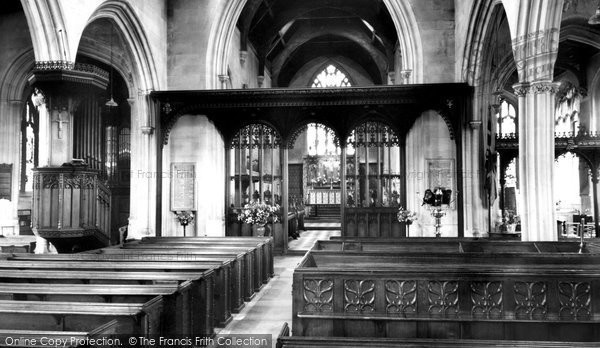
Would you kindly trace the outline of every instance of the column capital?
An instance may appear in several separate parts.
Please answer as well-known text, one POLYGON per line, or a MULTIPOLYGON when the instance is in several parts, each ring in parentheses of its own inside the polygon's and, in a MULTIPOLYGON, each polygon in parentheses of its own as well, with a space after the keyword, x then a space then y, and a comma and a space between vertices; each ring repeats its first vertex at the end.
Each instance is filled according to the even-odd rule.
POLYGON ((549 81, 537 81, 531 83, 531 88, 535 94, 539 94, 546 93, 556 94, 561 83, 557 83, 549 81))
POLYGON ((266 76, 260 75, 257 76, 257 81, 258 87, 262 87, 264 83, 265 77, 266 76))
POLYGON ((142 126, 140 127, 142 135, 149 135, 153 134, 154 130, 154 127, 150 126, 142 126))
POLYGON ((482 124, 482 121, 480 120, 471 120, 473 121, 469 121, 469 125, 472 130, 475 130, 481 128, 482 124))
POLYGON ((517 97, 522 97, 526 96, 529 92, 531 87, 530 84, 525 82, 526 83, 518 83, 513 85, 512 87, 517 97))
POLYGON ((392 85, 395 84, 395 80, 396 76, 395 75, 395 71, 390 71, 388 73, 387 72, 388 78, 392 85))
POLYGON ((242 50, 239 53, 240 64, 243 66, 244 66, 246 61, 248 57, 248 51, 242 50))
POLYGON ((400 79, 402 84, 406 84, 410 78, 411 74, 412 74, 412 70, 401 70, 399 76, 400 79))
POLYGON ((220 82, 222 83, 226 83, 230 79, 229 75, 225 74, 219 74, 218 77, 220 82))

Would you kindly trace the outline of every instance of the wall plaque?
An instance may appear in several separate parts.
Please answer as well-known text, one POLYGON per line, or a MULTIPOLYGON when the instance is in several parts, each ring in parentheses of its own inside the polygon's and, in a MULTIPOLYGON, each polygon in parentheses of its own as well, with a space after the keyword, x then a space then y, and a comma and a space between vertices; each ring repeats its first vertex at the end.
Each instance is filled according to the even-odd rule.
POLYGON ((175 163, 171 163, 170 179, 171 181, 171 211, 190 211, 195 210, 195 163, 185 162, 179 162, 175 163))
POLYGON ((427 188, 432 189, 439 187, 447 188, 455 190, 454 185, 454 159, 427 159, 426 163, 427 165, 427 172, 428 182, 427 188))
POLYGON ((12 178, 12 170, 13 164, 0 164, 0 199, 4 199, 11 200, 12 178))

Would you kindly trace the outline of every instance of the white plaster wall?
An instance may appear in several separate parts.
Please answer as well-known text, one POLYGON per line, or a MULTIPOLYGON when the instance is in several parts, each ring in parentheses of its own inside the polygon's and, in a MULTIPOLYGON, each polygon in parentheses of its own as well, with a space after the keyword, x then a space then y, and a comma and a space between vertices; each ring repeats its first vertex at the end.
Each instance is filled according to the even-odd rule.
MULTIPOLYGON (((442 118, 435 111, 426 111, 414 124, 407 137, 406 145, 407 167, 407 209, 418 212, 418 221, 411 226, 410 235, 414 237, 419 236, 433 237, 435 235, 434 220, 422 204, 423 195, 428 185, 426 167, 428 159, 452 159, 454 163, 453 198, 455 197, 457 180, 456 173, 456 147, 454 141, 450 139, 448 129, 442 118)), ((458 236, 457 212, 455 208, 448 211, 446 216, 442 218, 442 227, 441 232, 443 237, 458 236)))
POLYGON ((225 149, 223 140, 219 132, 208 118, 204 116, 188 115, 179 118, 170 134, 169 142, 163 150, 162 215, 162 236, 173 236, 182 235, 183 231, 170 209, 170 196, 171 192, 169 172, 172 162, 192 162, 196 164, 196 174, 195 181, 196 219, 193 226, 187 226, 187 235, 206 236, 225 236, 224 216, 225 198, 223 193, 225 189, 225 149))

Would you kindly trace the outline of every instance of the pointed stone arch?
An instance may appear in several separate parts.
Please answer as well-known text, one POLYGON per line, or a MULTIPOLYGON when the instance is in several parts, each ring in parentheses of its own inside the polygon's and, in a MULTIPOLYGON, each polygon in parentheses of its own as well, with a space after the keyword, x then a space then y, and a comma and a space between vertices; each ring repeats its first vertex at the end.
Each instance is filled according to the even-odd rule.
POLYGON ((119 31, 126 44, 137 71, 135 71, 134 77, 136 86, 138 90, 144 92, 156 89, 160 89, 161 81, 158 74, 154 57, 146 34, 141 22, 131 7, 127 2, 111 0, 104 3, 95 10, 88 20, 87 25, 100 18, 107 18, 111 20, 119 31))
MULTIPOLYGON (((216 13, 215 18, 219 18, 213 24, 210 30, 206 59, 206 88, 220 89, 221 85, 218 76, 227 74, 228 58, 237 22, 247 1, 248 0, 233 0, 225 3, 221 9, 216 13)), ((389 11, 398 33, 402 55, 402 69, 413 71, 408 81, 412 83, 423 83, 423 51, 421 37, 416 18, 407 0, 382 0, 389 11)))

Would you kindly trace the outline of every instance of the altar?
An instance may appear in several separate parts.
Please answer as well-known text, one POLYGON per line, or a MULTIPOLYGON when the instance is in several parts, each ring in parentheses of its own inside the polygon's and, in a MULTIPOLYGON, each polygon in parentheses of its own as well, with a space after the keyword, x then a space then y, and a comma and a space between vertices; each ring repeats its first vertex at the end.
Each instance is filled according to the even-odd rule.
POLYGON ((308 196, 307 203, 310 205, 341 205, 341 189, 323 188, 312 188, 308 190, 308 196))

